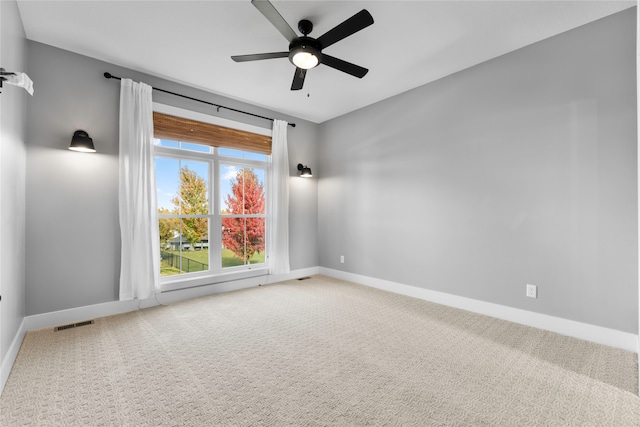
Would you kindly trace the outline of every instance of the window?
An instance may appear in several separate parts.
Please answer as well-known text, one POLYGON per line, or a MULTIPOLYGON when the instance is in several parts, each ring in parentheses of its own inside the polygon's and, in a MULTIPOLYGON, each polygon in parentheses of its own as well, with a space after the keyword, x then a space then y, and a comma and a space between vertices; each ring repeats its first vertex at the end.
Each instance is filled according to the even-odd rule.
POLYGON ((266 136, 258 135, 261 152, 248 150, 241 144, 226 144, 214 138, 210 140, 201 135, 191 135, 194 126, 188 126, 186 138, 165 138, 166 132, 159 130, 154 112, 155 144, 155 162, 161 262, 161 281, 168 282, 190 278, 208 277, 227 273, 244 272, 267 267, 266 243, 268 238, 266 200, 266 186, 268 175, 269 146, 268 150, 264 148, 266 136))

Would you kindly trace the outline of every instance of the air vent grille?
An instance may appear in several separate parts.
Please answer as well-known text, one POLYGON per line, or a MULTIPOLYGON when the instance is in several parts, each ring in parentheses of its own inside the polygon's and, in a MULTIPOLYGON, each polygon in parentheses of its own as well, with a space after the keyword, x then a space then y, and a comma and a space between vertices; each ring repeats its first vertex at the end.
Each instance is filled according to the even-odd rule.
POLYGON ((81 322, 64 325, 55 327, 53 331, 58 331, 65 330, 77 327, 94 324, 94 320, 86 320, 88 321, 83 321, 81 322))

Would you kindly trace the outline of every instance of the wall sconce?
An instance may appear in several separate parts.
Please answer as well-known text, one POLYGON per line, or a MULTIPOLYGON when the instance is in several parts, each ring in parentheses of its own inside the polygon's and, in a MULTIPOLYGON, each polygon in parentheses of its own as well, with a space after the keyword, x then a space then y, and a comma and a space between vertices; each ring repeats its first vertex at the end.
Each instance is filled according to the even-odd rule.
POLYGON ((299 163, 297 166, 297 168, 300 172, 300 177, 304 177, 306 178, 311 177, 313 176, 311 170, 308 166, 303 166, 303 164, 299 163))
POLYGON ((81 152, 95 152, 93 141, 85 131, 81 130, 75 131, 70 145, 69 150, 81 152))

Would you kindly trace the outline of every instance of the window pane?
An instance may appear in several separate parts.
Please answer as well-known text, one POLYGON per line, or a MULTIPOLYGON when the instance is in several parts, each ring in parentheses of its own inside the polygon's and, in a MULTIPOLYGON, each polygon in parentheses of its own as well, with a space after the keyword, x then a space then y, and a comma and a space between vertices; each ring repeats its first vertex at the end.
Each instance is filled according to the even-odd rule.
POLYGON ((181 142, 179 147, 183 150, 193 151, 200 152, 208 153, 211 151, 211 147, 207 145, 198 144, 185 142, 181 142))
POLYGON ((227 148, 222 148, 222 147, 218 149, 219 155, 224 156, 240 158, 254 160, 267 161, 267 155, 265 154, 251 152, 227 148))
POLYGON ((154 144, 158 146, 160 146, 172 148, 179 148, 179 142, 171 140, 161 139, 154 139, 154 144))
POLYGON ((155 162, 156 173, 157 203, 160 213, 185 214, 208 214, 209 163, 204 162, 156 157, 155 162))
POLYGON ((244 169, 245 201, 245 214, 265 214, 265 201, 264 184, 265 170, 255 168, 253 169, 244 169))
POLYGON ((265 259, 265 222, 264 218, 222 218, 222 267, 225 268, 242 265, 264 263, 265 259))
POLYGON ((208 218, 192 218, 176 219, 160 218, 159 223, 161 250, 161 276, 191 273, 209 270, 209 243, 208 218), (174 237, 168 239, 168 233, 162 232, 173 227, 174 237))
POLYGON ((248 264, 264 263, 265 259, 265 218, 246 218, 246 255, 248 259, 248 264))
POLYGON ((160 157, 156 157, 155 161, 156 175, 157 199, 157 204, 160 213, 169 213, 173 211, 176 206, 173 201, 178 195, 178 190, 180 186, 180 161, 177 159, 173 159, 160 157))
POLYGON ((161 251, 173 249, 172 244, 175 238, 179 236, 180 232, 180 220, 176 218, 158 218, 159 226, 159 231, 160 249, 161 251))
POLYGON ((208 199, 208 191, 209 185, 208 181, 209 173, 209 164, 205 162, 201 162, 189 160, 181 160, 179 172, 179 186, 177 195, 172 202, 175 210, 174 213, 185 215, 209 214, 208 199))
POLYGON ((172 148, 180 149, 188 151, 193 151, 205 153, 210 153, 212 147, 208 145, 194 143, 188 142, 182 142, 171 140, 154 138, 154 144, 158 146, 172 148))
POLYGON ((220 204, 221 214, 242 213, 241 204, 239 206, 237 202, 238 197, 242 198, 242 191, 235 186, 239 170, 235 165, 220 164, 219 178, 220 190, 220 198, 221 196, 220 204), (237 208, 241 211, 236 213, 234 208, 237 208))
POLYGON ((262 169, 242 168, 238 166, 222 164, 220 168, 220 176, 221 214, 233 214, 237 215, 248 214, 263 214, 265 211, 265 204, 264 183, 265 171, 262 169))

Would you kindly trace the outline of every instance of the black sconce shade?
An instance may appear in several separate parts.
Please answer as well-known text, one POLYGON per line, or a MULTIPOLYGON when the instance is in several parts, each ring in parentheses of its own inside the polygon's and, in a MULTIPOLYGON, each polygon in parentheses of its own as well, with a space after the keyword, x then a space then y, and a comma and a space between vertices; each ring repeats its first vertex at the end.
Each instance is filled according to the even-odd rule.
POLYGON ((298 170, 302 172, 300 172, 300 177, 304 177, 306 178, 311 177, 313 176, 311 170, 308 166, 303 166, 302 164, 298 164, 297 167, 298 170))
POLYGON ((70 145, 69 150, 81 152, 95 152, 93 141, 85 131, 80 130, 75 131, 70 145))

